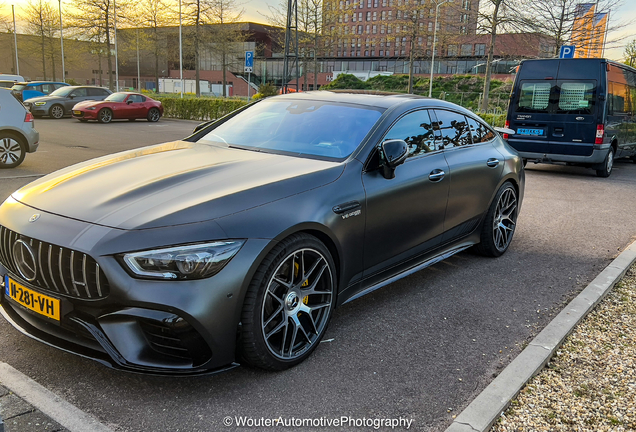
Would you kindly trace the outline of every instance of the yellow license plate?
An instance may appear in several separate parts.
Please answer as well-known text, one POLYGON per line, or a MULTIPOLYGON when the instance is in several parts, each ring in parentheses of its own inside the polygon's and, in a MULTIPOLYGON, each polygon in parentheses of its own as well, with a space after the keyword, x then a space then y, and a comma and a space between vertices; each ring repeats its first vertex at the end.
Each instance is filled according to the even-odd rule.
POLYGON ((73 112, 75 115, 79 115, 83 112, 76 110, 75 110, 73 112))
POLYGON ((30 289, 14 281, 6 275, 5 278, 5 295, 26 308, 32 311, 57 321, 60 321, 60 300, 46 296, 30 289))

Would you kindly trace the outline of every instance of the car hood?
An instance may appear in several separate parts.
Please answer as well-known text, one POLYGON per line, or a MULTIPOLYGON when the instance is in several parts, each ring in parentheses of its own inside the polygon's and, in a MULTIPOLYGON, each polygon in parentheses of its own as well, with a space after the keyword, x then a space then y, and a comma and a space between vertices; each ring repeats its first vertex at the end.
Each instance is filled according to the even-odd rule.
POLYGON ((219 146, 177 141, 106 156, 72 166, 46 176, 13 193, 12 197, 18 201, 39 210, 82 221, 120 229, 144 229, 200 222, 226 216, 334 182, 343 171, 344 164, 289 156, 269 154, 219 146))
POLYGON ((41 96, 37 97, 33 97, 28 99, 29 104, 30 103, 41 102, 47 102, 62 101, 66 100, 66 98, 57 96, 41 96))
MULTIPOLYGON (((74 105, 74 109, 79 109, 86 108, 91 106, 95 106, 106 105, 113 103, 112 101, 102 101, 89 100, 85 101, 81 101, 74 105)), ((113 102, 116 103, 118 102, 113 102)))

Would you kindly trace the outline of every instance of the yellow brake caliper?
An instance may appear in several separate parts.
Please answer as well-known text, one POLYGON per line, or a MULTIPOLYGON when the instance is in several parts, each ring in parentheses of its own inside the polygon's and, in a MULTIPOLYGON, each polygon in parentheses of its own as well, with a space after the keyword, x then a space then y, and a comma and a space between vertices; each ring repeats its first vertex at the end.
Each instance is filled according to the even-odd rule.
MULTIPOLYGON (((299 265, 298 263, 294 263, 295 269, 295 275, 297 278, 299 271, 299 265)), ((308 287, 309 285, 309 281, 307 280, 309 279, 305 280, 301 286, 302 287, 308 287)), ((304 296, 306 297, 303 297, 302 301, 306 306, 308 303, 308 296, 304 296)))

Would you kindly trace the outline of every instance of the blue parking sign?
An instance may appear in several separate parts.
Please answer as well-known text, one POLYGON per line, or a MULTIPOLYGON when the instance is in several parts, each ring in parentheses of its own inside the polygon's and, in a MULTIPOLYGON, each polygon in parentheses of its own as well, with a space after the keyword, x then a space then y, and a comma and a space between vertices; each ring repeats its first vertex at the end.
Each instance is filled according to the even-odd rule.
POLYGON ((573 45, 562 45, 560 51, 559 58, 574 58, 575 50, 575 46, 573 45))
POLYGON ((254 56, 254 52, 252 51, 246 51, 245 54, 245 72, 252 72, 253 68, 254 56))

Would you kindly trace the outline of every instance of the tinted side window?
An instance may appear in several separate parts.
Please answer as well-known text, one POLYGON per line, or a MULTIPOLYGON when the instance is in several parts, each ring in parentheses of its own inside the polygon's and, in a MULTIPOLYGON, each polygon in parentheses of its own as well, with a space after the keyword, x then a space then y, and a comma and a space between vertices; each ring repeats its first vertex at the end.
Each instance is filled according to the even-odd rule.
POLYGON ((56 89, 54 85, 52 84, 43 84, 42 83, 40 92, 41 91, 45 94, 49 94, 55 90, 56 89))
POLYGON ((74 90, 71 94, 72 96, 77 97, 85 97, 87 94, 87 89, 85 88, 81 88, 74 90))
POLYGON ((410 113, 401 118, 389 131, 385 137, 384 140, 395 139, 404 140, 409 147, 409 157, 413 157, 425 153, 431 152, 436 150, 435 145, 434 132, 428 110, 422 110, 410 113))
POLYGON ((478 143, 487 142, 495 138, 495 133, 487 126, 483 123, 475 120, 467 116, 468 123, 472 137, 473 143, 478 143))
POLYGON ((433 124, 437 133, 438 145, 439 148, 449 148, 462 146, 472 144, 471 137, 467 121, 465 116, 461 114, 444 110, 434 110, 438 120, 433 124))
POLYGON ((142 96, 139 96, 140 100, 140 102, 144 102, 146 101, 146 97, 142 96))
POLYGON ((132 94, 134 95, 130 95, 128 101, 132 101, 134 103, 138 103, 143 102, 144 97, 137 95, 132 94))
POLYGON ((24 90, 36 91, 40 92, 44 92, 42 86, 40 85, 29 85, 24 88, 24 90))

